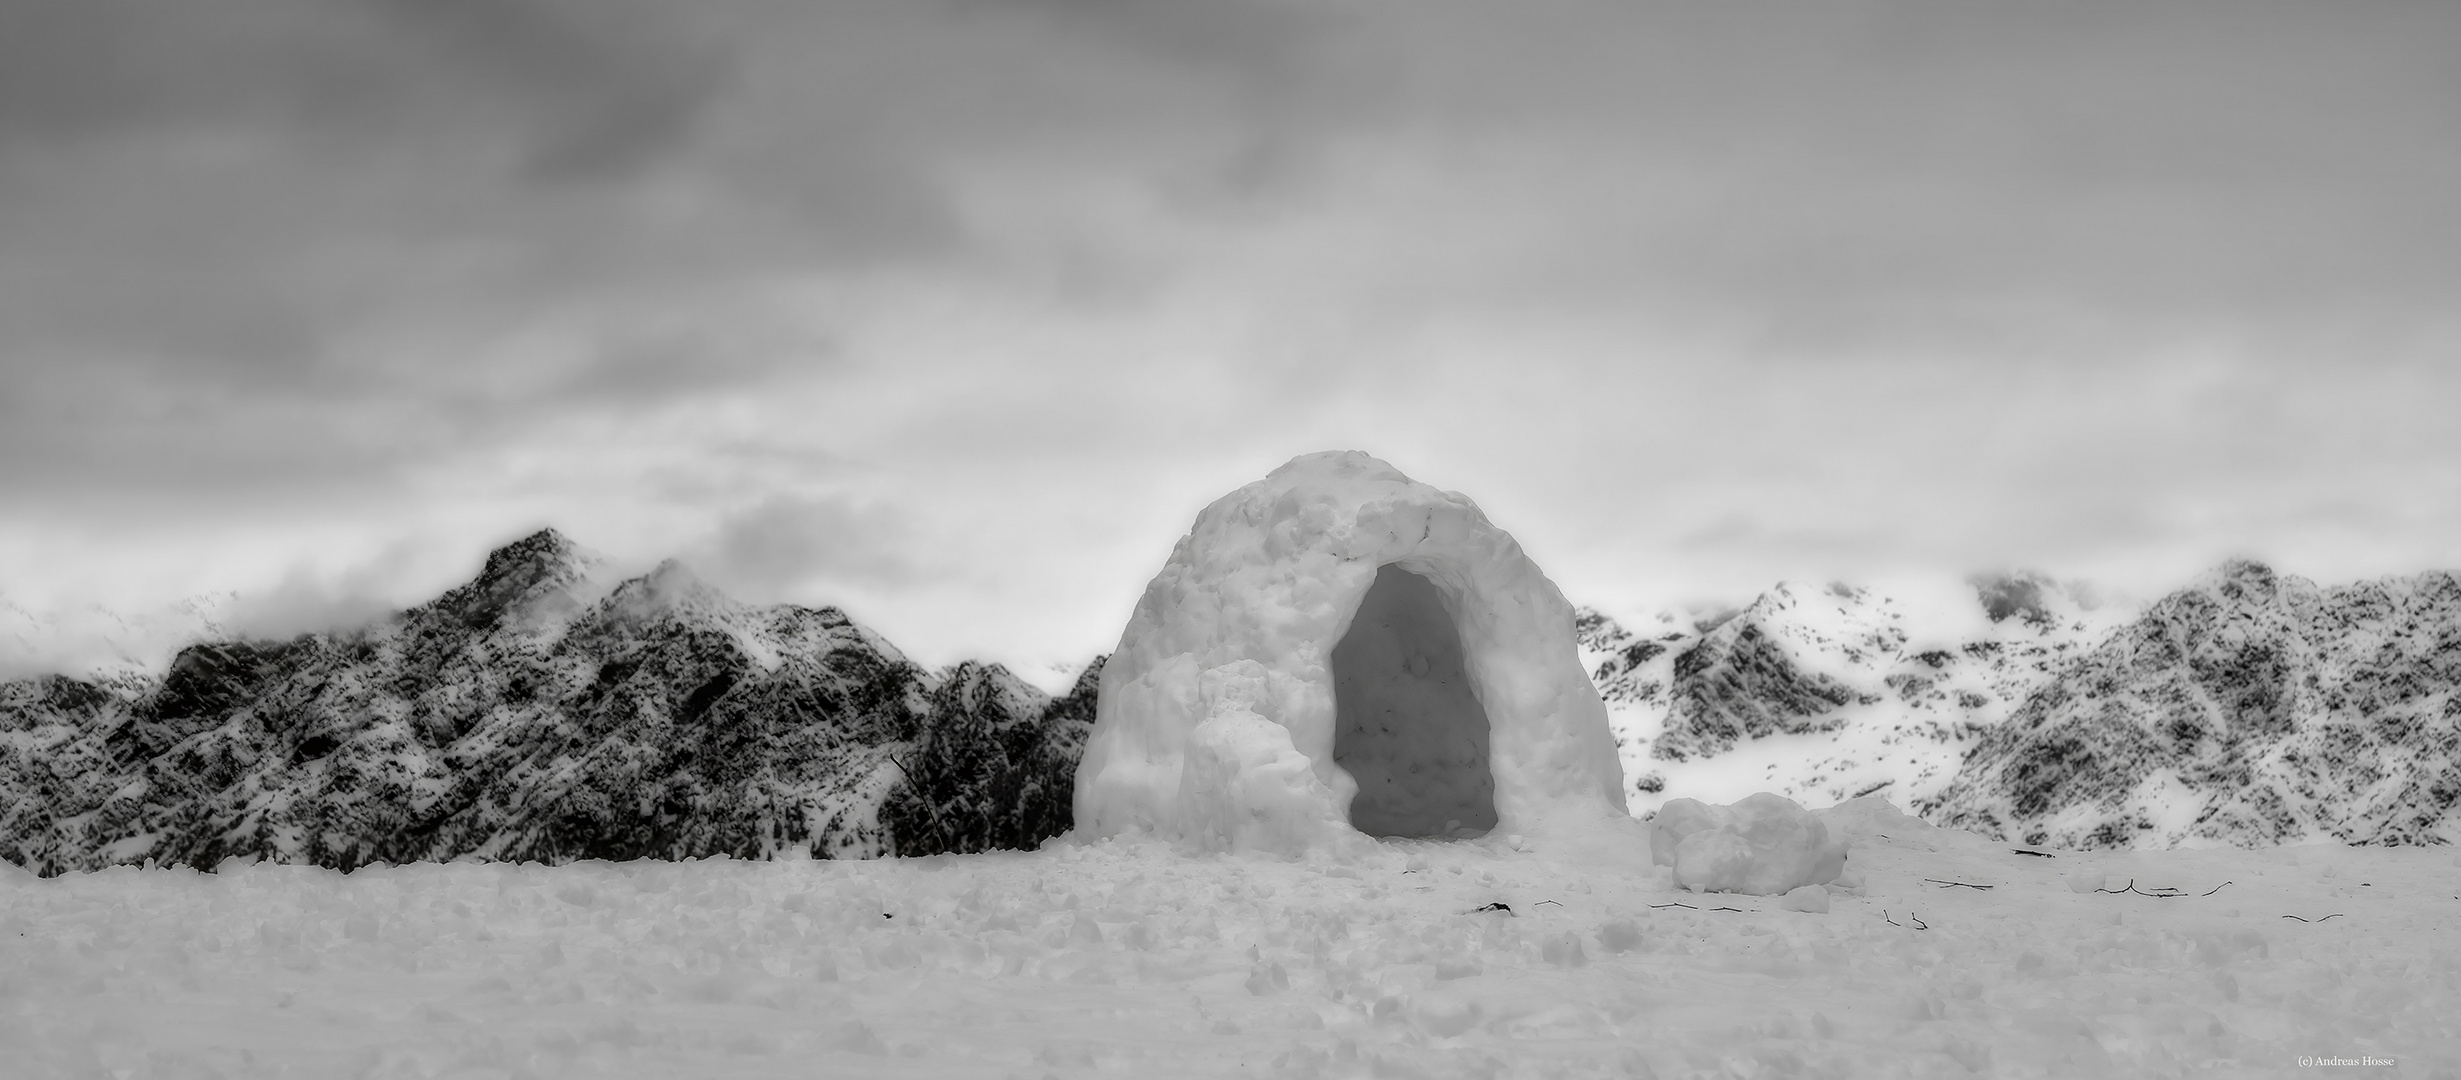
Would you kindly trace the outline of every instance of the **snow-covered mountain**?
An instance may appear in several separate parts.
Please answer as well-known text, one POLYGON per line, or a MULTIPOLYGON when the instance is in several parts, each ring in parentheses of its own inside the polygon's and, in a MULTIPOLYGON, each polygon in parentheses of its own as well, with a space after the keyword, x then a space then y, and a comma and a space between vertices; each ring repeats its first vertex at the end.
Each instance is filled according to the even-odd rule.
MULTIPOLYGON (((625 581, 552 530, 496 550, 474 581, 365 628, 272 641, 214 641, 182 649, 163 676, 41 677, 0 682, 0 858, 44 873, 147 860, 208 866, 233 855, 345 866, 424 859, 751 856, 803 847, 834 857, 1029 847, 1068 828, 1075 766, 1094 715, 1100 657, 1056 700, 999 665, 968 662, 930 673, 836 609, 742 605, 671 562, 625 581)), ((1940 823, 2026 843, 2088 847, 2267 844, 2318 836, 2385 844, 2461 838, 2461 584, 2442 572, 2327 589, 2241 561, 2139 613, 2030 572, 1980 578, 1946 611, 1843 585, 1779 584, 1740 609, 1667 609, 1621 620, 1584 608, 1577 627, 1584 660, 1608 705, 1636 815, 1681 795, 1721 804, 1767 789, 1817 806, 1877 792, 1940 823)))
POLYGON ((494 551, 475 580, 369 627, 275 642, 220 641, 182 649, 160 682, 94 682, 54 675, 0 683, 0 858, 43 873, 149 860, 209 867, 233 855, 340 866, 475 856, 508 860, 755 855, 803 846, 826 857, 1030 846, 1066 828, 1075 760, 1092 717, 1099 660, 1056 702, 999 666, 969 662, 928 673, 837 609, 740 605, 672 561, 639 578, 602 583, 596 560, 550 529, 494 551))
POLYGON ((1906 611, 1894 600, 1857 587, 1781 584, 1738 611, 1651 613, 1626 625, 1585 608, 1579 626, 1584 655, 1611 710, 1636 815, 1680 795, 1721 803, 1764 789, 1817 805, 1878 792, 1940 824, 2028 844, 2080 848, 2264 845, 2324 837, 2360 844, 2461 841, 2461 585, 2446 572, 2327 588, 2240 560, 2140 611, 2095 602, 2084 589, 2027 572, 1974 579, 1971 620, 1906 611))
POLYGON ((1624 759, 1630 809, 1645 814, 1668 797, 1689 796, 1722 803, 1764 789, 1819 805, 1879 792, 1903 803, 1929 796, 1945 786, 1974 742, 2125 617, 2123 611, 2093 602, 2083 589, 2029 572, 1975 578, 1967 610, 1928 626, 1893 599, 1853 585, 1781 583, 1738 611, 1659 611, 1626 626, 1592 609, 1582 610, 1578 628, 1586 662, 1610 710, 1624 759))
POLYGON ((2258 845, 2322 838, 2372 845, 2461 841, 2453 807, 2461 798, 2461 580, 2441 572, 2329 588, 2238 560, 2162 600, 2032 695, 2010 721, 1983 736, 1954 783, 1920 806, 1933 822, 2027 843, 2075 847, 2168 847, 2206 843, 2258 845))

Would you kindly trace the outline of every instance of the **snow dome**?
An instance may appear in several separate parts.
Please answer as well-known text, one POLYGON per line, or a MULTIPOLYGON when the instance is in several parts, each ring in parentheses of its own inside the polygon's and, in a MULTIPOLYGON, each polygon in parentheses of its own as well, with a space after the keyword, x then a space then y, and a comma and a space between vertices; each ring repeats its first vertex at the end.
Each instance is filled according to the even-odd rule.
POLYGON ((1602 702, 1577 660, 1572 606, 1512 539, 1464 496, 1419 483, 1365 452, 1306 454, 1208 506, 1149 585, 1102 674, 1096 721, 1076 777, 1076 832, 1087 839, 1140 832, 1209 849, 1300 851, 1378 837, 1549 836, 1593 831, 1602 821, 1634 826, 1621 807, 1621 771, 1602 702))

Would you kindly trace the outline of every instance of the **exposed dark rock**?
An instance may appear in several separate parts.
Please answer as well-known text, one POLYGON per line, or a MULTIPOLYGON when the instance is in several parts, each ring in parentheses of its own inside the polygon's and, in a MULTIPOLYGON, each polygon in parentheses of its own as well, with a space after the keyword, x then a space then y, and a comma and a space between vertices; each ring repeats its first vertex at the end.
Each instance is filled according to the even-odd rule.
POLYGON ((1672 695, 1664 731, 1650 751, 1655 759, 1675 762, 1722 753, 1742 741, 1772 735, 1836 730, 1846 722, 1837 713, 1847 705, 1876 703, 1880 697, 1803 663, 1803 654, 1814 651, 1834 652, 1850 664, 1876 669, 1894 660, 1906 637, 1890 611, 1865 620, 1862 591, 1836 584, 1812 591, 1782 584, 1736 616, 1724 620, 1674 657, 1672 695), (1796 618, 1797 610, 1813 606, 1836 609, 1841 617, 1833 621, 1796 618))
POLYGON ((1101 664, 1099 658, 1068 697, 1052 703, 999 666, 965 662, 950 671, 933 695, 930 722, 908 752, 893 759, 904 779, 881 809, 882 821, 901 853, 972 852, 1003 848, 1031 848, 1067 829, 1071 823, 1075 769, 1085 741, 1101 664))
POLYGON ((2461 584, 2448 572, 2379 580, 2329 590, 2243 559, 2160 601, 2031 697, 2011 720, 1976 743, 1955 781, 1921 808, 1934 822, 2032 843, 2111 847, 2166 846, 2197 839, 2256 846, 2318 837, 2377 844, 2450 842, 2460 832, 2443 793, 2461 791, 2461 584))
POLYGON ((1972 626, 1957 626, 1952 637, 1918 637, 1894 601, 1851 586, 1781 584, 1738 612, 1710 621, 1676 609, 1648 614, 1652 632, 1638 635, 1593 610, 1575 616, 1583 658, 1609 708, 1628 781, 1627 805, 1644 813, 1662 792, 1682 793, 1694 763, 1714 760, 1758 739, 1790 738, 1802 756, 1766 777, 1767 789, 1810 802, 1842 800, 1885 785, 1895 798, 1911 801, 1940 790, 1980 732, 2004 720, 2037 687, 2078 657, 2119 614, 2092 612, 2080 589, 2030 572, 1973 581, 1981 639, 1972 626), (2004 604, 1998 620, 1988 620, 1997 598, 2021 592, 2029 617, 2004 604), (1657 791, 1634 779, 1655 773, 1665 781, 1657 791))
POLYGON ((1056 703, 996 666, 965 663, 944 674, 927 673, 836 609, 739 605, 670 563, 597 596, 587 578, 592 560, 559 534, 545 530, 492 553, 476 580, 366 629, 272 642, 215 642, 183 650, 159 685, 140 695, 55 676, 0 684, 0 858, 45 874, 142 861, 210 867, 233 855, 338 867, 468 857, 508 860, 757 857, 800 848, 832 858, 1031 846, 1069 827, 1073 769, 1092 715, 1093 677, 1056 703))

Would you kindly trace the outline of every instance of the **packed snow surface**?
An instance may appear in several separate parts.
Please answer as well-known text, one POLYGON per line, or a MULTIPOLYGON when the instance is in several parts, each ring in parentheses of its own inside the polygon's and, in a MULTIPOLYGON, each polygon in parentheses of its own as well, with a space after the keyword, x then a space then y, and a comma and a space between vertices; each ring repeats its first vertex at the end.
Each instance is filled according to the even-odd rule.
POLYGON ((1074 823, 1086 836, 1149 835, 1218 850, 1307 851, 1363 844, 1367 832, 1415 837, 1484 832, 1646 841, 1623 810, 1621 770, 1603 703, 1579 661, 1572 606, 1512 539, 1464 496, 1419 483, 1363 452, 1306 454, 1206 507, 1146 590, 1102 673, 1097 717, 1075 780, 1074 823))
POLYGON ((2304 1060, 2392 1060, 2366 1076, 2451 1076, 2461 1051, 2461 890, 2451 849, 2299 848, 2027 854, 1863 801, 1820 815, 1853 845, 1850 874, 1814 895, 1760 898, 1682 891, 1651 860, 1560 862, 1493 843, 1384 842, 1349 860, 1182 854, 1159 846, 1056 843, 1044 851, 870 861, 423 864, 353 872, 268 864, 200 871, 121 868, 42 879, 0 869, 0 1043, 10 1077, 1119 1076, 1729 1077, 2233 1076, 2289 1074, 2304 1060))

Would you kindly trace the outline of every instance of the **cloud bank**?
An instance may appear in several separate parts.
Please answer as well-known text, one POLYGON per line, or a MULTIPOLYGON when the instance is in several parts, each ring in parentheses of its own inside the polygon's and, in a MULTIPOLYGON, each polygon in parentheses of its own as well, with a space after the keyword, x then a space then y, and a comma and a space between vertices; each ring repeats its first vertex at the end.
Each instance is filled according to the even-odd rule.
POLYGON ((929 657, 981 651, 1043 661, 1107 646, 1142 583, 1201 503, 1306 450, 1357 446, 1475 497, 1582 598, 1732 597, 1776 578, 2028 565, 2160 585, 2227 554, 2259 554, 2323 579, 2461 562, 2460 441, 2438 405, 2461 392, 2461 237, 2446 193, 2461 187, 2460 14, 2427 5, 1761 5, 1169 2, 598 2, 37 0, 0 15, 0 585, 26 605, 157 604, 218 589, 302 598, 396 544, 423 553, 341 593, 412 600, 538 521, 633 559, 682 553, 749 598, 847 603, 929 657))

